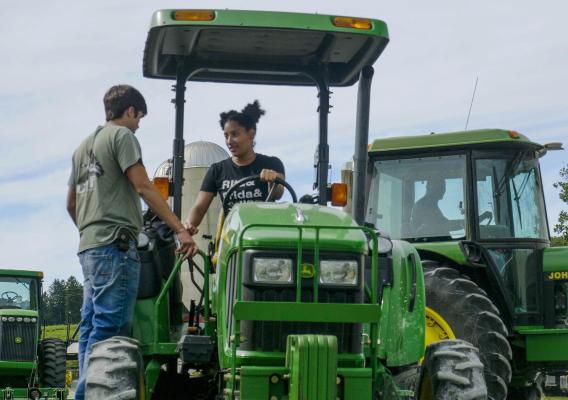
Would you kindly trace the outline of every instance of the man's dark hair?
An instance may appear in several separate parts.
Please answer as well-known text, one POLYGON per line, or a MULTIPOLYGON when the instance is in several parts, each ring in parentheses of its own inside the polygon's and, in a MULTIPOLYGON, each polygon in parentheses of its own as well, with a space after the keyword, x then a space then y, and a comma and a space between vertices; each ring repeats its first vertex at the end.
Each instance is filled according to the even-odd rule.
POLYGON ((252 129, 256 130, 256 125, 259 120, 261 116, 265 114, 265 110, 261 109, 258 100, 255 101, 246 105, 241 112, 239 112, 232 110, 220 114, 220 125, 223 130, 226 122, 231 121, 235 121, 248 130, 252 129))
POLYGON ((106 117, 106 121, 114 120, 121 117, 126 110, 131 106, 135 108, 136 113, 141 112, 145 115, 147 114, 147 108, 145 100, 141 93, 136 89, 129 85, 114 85, 106 92, 103 99, 106 117))

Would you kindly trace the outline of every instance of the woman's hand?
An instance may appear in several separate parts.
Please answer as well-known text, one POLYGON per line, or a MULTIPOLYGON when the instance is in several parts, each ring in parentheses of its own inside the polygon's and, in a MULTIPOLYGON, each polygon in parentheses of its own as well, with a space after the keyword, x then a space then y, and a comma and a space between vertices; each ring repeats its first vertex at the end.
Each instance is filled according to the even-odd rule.
POLYGON ((199 232, 199 229, 193 225, 187 222, 185 223, 183 223, 183 225, 187 231, 191 236, 193 236, 199 232))
POLYGON ((274 182, 277 177, 281 177, 281 174, 273 170, 269 169, 262 169, 260 173, 260 179, 261 181, 270 182, 274 182))

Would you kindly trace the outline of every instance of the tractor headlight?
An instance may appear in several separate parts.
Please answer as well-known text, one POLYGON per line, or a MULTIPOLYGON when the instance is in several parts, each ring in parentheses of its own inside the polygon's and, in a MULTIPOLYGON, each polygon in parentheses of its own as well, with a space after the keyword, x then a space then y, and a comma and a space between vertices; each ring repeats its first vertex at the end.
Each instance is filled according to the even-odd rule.
POLYGON ((8 318, 6 317, 1 317, 1 321, 3 322, 7 322, 8 318))
POLYGON ((292 259, 286 258, 253 258, 253 278, 254 282, 259 283, 284 284, 292 283, 292 259))
POLYGON ((358 280, 358 263, 354 260, 322 260, 320 263, 320 271, 319 280, 322 285, 356 285, 358 280))

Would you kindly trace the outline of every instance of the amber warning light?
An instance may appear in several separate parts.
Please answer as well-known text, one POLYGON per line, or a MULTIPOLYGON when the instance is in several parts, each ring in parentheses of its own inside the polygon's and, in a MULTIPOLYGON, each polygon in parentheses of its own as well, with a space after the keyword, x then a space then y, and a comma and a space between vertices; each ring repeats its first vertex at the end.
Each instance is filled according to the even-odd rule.
POLYGON ((347 185, 343 183, 331 183, 331 202, 333 206, 338 206, 343 207, 347 205, 347 185))
POLYGON ((211 21, 215 19, 215 12, 211 10, 178 10, 173 12, 173 19, 177 21, 211 21))
POLYGON ((167 201, 169 197, 169 178, 165 177, 156 177, 152 180, 154 185, 158 190, 164 199, 165 200, 167 201))
POLYGON ((368 30, 372 29, 372 24, 371 20, 359 18, 337 16, 332 19, 332 24, 337 27, 348 28, 368 30))

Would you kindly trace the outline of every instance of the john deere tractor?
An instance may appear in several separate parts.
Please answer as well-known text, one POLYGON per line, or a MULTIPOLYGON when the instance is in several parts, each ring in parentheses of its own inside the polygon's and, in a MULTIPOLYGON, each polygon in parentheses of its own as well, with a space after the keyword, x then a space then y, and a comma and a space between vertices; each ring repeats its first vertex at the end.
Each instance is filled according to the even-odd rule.
POLYGON ((67 390, 65 386, 66 363, 65 346, 63 341, 56 339, 50 339, 40 340, 41 334, 40 303, 43 272, 0 269, 0 399, 47 399, 51 400, 67 398, 67 390))
POLYGON ((539 161, 548 151, 561 149, 560 143, 541 145, 514 131, 492 129, 474 131, 391 138, 375 140, 370 147, 367 174, 371 186, 367 201, 366 222, 390 233, 390 238, 411 242, 419 254, 424 271, 426 294, 426 337, 427 345, 442 339, 457 338, 466 340, 479 348, 490 399, 540 399, 543 380, 548 375, 547 386, 567 394, 568 344, 568 248, 551 248, 539 161))
MULTIPOLYGON (((164 195, 173 197, 173 211, 180 216, 182 208, 183 131, 186 85, 187 81, 302 86, 318 88, 319 141, 316 153, 317 194, 303 196, 300 204, 292 187, 286 181, 277 181, 288 189, 292 201, 282 203, 262 202, 238 204, 220 218, 219 229, 208 251, 199 253, 203 267, 175 258, 173 237, 165 225, 149 213, 138 246, 143 267, 135 314, 133 338, 115 337, 94 345, 87 368, 86 395, 88 399, 270 399, 349 400, 396 399, 416 396, 421 399, 485 399, 487 392, 476 347, 462 340, 441 341, 427 351, 420 387, 414 390, 398 390, 393 377, 411 370, 424 355, 424 289, 422 268, 417 251, 407 242, 391 240, 337 208, 328 207, 329 202, 339 206, 346 198, 345 186, 328 184, 329 148, 327 138, 330 87, 359 84, 359 102, 357 112, 356 154, 365 163, 368 137, 369 97, 373 64, 388 43, 387 25, 379 20, 320 15, 224 10, 164 10, 154 13, 144 53, 143 73, 148 78, 174 80, 176 115, 172 179, 164 195), (203 275, 200 300, 192 305, 186 318, 182 318, 178 272, 187 267, 191 276, 203 275)), ((247 182, 259 177, 251 176, 234 185, 225 199, 247 182)))

